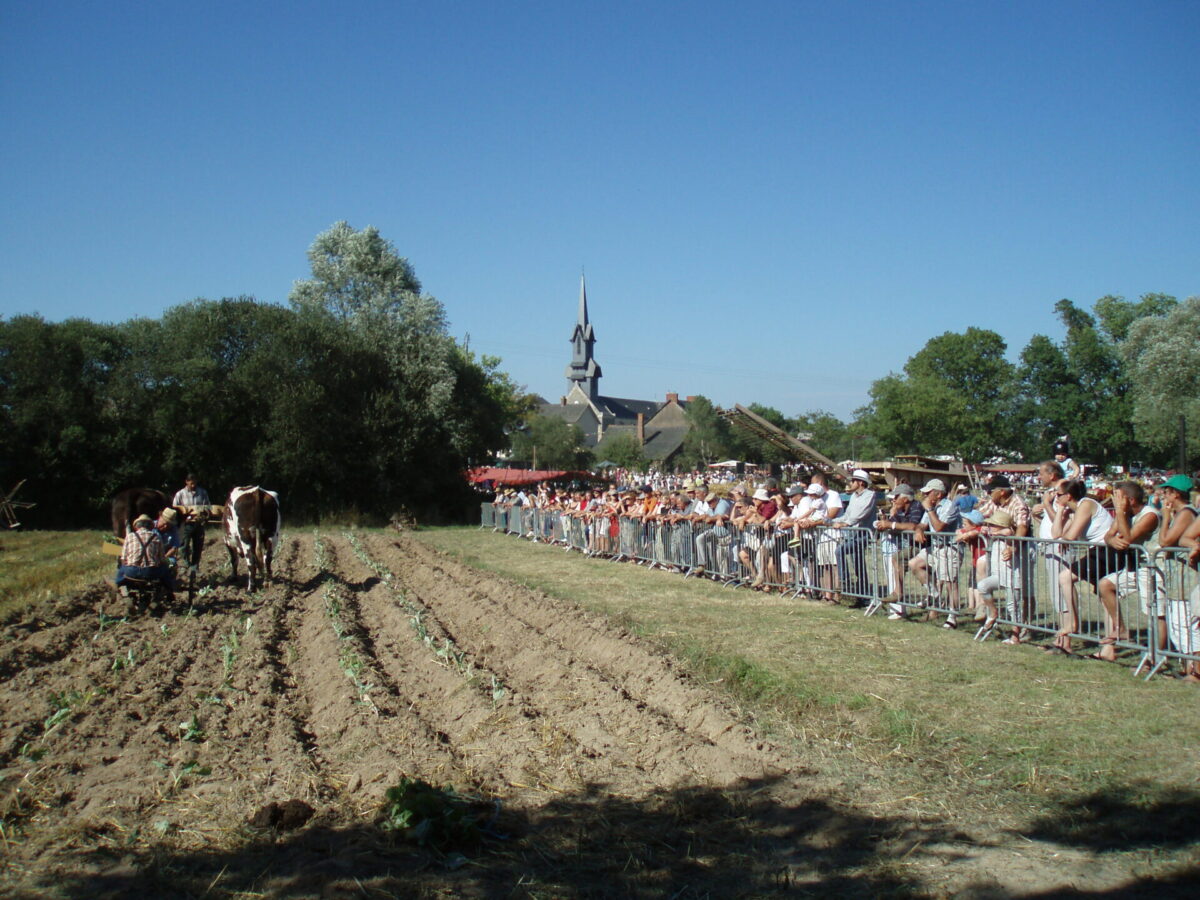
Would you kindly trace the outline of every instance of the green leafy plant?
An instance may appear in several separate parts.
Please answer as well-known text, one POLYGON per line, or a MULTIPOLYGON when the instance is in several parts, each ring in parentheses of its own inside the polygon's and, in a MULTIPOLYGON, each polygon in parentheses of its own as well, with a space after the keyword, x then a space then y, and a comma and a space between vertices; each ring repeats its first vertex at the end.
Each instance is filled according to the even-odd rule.
POLYGON ((197 743, 201 743, 206 739, 206 735, 201 726, 195 713, 189 721, 180 723, 180 728, 183 733, 182 740, 197 743))
POLYGON ((471 802, 449 787, 435 787, 421 780, 405 778, 398 784, 387 790, 379 824, 383 830, 396 833, 405 839, 440 851, 455 847, 470 846, 478 843, 483 835, 478 818, 471 808, 471 802))

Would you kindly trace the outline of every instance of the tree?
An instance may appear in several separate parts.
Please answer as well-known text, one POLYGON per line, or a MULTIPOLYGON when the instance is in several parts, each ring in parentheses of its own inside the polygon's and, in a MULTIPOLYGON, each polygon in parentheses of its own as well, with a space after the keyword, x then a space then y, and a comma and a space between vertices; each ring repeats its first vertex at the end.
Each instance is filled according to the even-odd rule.
POLYGON ((1191 297, 1181 305, 1173 305, 1165 315, 1153 313, 1134 320, 1129 326, 1127 339, 1121 347, 1130 375, 1133 416, 1137 439, 1147 446, 1162 453, 1164 459, 1173 459, 1181 416, 1185 423, 1185 434, 1190 459, 1194 459, 1200 446, 1200 297, 1191 297))
POLYGON ((383 363, 377 382, 357 403, 367 426, 368 439, 354 461, 375 481, 370 491, 377 504, 402 504, 411 509, 437 509, 446 507, 445 493, 461 485, 461 470, 502 445, 504 428, 512 421, 512 408, 505 408, 505 386, 497 380, 496 367, 478 363, 448 336, 444 307, 434 298, 420 293, 420 284, 411 266, 373 227, 358 231, 340 221, 318 236, 309 251, 313 278, 297 282, 289 298, 295 311, 323 312, 345 327, 365 358, 383 363))
POLYGON ((870 405, 859 413, 863 425, 887 451, 932 454, 953 454, 969 460, 981 460, 1007 451, 1011 442, 1011 410, 1015 394, 1014 366, 1005 359, 1006 343, 997 332, 972 327, 962 334, 949 332, 929 340, 924 348, 906 362, 903 376, 892 374, 872 384, 870 405))
POLYGON ((684 469, 698 469, 708 464, 725 458, 729 455, 732 442, 728 422, 720 416, 709 399, 700 394, 688 402, 687 415, 692 425, 685 438, 677 458, 677 465, 684 469))
POLYGON ((512 434, 512 459, 533 464, 539 468, 572 470, 586 468, 591 462, 591 453, 584 445, 582 432, 576 426, 568 424, 559 418, 534 414, 528 417, 523 427, 512 434))
POLYGON ((610 440, 606 438, 597 446, 594 455, 615 463, 622 468, 633 470, 639 470, 643 468, 646 462, 642 446, 634 436, 627 434, 620 434, 610 440))

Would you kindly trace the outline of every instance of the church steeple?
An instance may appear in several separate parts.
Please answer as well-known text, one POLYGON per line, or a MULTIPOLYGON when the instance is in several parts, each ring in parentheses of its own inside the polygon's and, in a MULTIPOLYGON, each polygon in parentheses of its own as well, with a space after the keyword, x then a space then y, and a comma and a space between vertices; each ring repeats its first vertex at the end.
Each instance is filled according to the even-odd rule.
POLYGON ((571 385, 578 384, 591 401, 595 401, 598 396, 598 383, 602 373, 593 356, 593 347, 595 340, 594 330, 589 320, 584 276, 581 272, 578 318, 571 339, 573 349, 572 360, 565 373, 571 385))

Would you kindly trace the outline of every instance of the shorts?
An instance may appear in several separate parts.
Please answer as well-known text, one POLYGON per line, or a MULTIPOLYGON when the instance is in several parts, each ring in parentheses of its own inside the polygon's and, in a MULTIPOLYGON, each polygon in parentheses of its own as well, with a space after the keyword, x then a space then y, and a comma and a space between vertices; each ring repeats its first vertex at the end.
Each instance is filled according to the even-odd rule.
POLYGON ((928 550, 927 559, 934 577, 940 582, 957 581, 962 559, 961 549, 958 545, 951 544, 947 545, 935 546, 928 550))
POLYGON ((1161 615, 1165 615, 1166 605, 1165 579, 1161 570, 1151 567, 1145 567, 1135 570, 1123 570, 1107 574, 1102 580, 1114 584, 1119 599, 1136 591, 1139 595, 1142 615, 1149 616, 1153 614, 1155 595, 1159 601, 1158 610, 1161 615))
POLYGON ((1123 562, 1108 546, 1098 545, 1088 548, 1082 556, 1069 565, 1070 570, 1079 580, 1088 582, 1094 587, 1098 585, 1101 580, 1111 572, 1123 568, 1123 562))

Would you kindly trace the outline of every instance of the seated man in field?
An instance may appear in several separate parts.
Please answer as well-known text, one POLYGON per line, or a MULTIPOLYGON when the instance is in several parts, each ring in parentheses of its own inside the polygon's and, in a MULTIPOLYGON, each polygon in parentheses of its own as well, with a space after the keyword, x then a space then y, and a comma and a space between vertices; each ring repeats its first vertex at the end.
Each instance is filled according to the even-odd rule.
POLYGON ((140 515, 133 523, 134 527, 127 533, 119 560, 115 582, 119 586, 124 586, 131 580, 146 582, 161 582, 169 591, 173 588, 169 568, 165 561, 165 553, 162 541, 154 529, 154 521, 149 515, 140 515))

